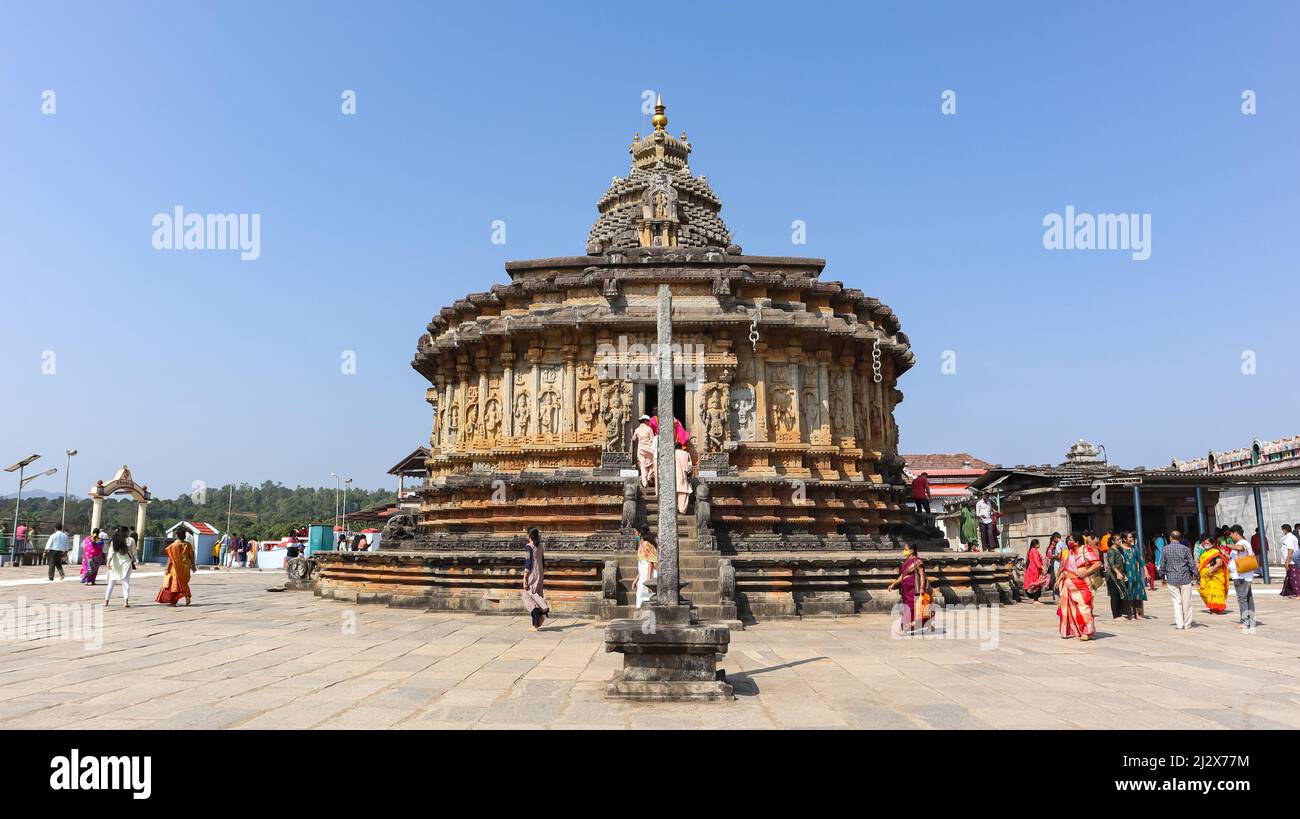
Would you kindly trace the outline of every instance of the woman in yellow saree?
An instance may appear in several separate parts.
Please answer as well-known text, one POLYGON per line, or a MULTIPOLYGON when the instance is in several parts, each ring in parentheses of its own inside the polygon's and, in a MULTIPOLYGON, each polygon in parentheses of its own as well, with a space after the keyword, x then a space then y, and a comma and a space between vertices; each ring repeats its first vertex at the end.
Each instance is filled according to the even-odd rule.
POLYGON ((1229 585, 1229 574, 1226 557, 1220 548, 1212 547, 1206 549, 1201 555, 1198 561, 1198 567, 1200 579, 1199 592, 1209 612, 1213 614, 1226 614, 1226 601, 1229 585))
POLYGON ((194 549, 190 543, 182 538, 177 538, 165 550, 168 560, 167 569, 162 586, 156 598, 156 602, 174 607, 180 599, 184 598, 187 606, 191 604, 191 593, 189 581, 195 565, 194 549))

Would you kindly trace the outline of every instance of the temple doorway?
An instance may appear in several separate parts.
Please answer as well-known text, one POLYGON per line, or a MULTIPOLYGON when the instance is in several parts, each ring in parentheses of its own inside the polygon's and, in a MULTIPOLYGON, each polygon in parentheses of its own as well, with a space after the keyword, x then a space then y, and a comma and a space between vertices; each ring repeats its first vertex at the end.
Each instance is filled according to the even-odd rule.
MULTIPOLYGON (((685 384, 673 384, 673 416, 689 428, 687 413, 686 388, 685 384)), ((642 413, 653 417, 657 414, 658 406, 658 384, 646 384, 644 388, 644 403, 642 413)))

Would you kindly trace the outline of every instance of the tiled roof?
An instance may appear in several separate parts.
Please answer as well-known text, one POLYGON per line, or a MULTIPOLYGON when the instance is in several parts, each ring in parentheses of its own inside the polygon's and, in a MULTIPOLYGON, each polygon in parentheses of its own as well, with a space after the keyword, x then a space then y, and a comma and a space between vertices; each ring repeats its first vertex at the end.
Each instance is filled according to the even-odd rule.
POLYGON ((941 453, 939 454, 922 454, 902 455, 908 471, 914 473, 933 470, 989 470, 997 465, 976 458, 968 453, 941 453))

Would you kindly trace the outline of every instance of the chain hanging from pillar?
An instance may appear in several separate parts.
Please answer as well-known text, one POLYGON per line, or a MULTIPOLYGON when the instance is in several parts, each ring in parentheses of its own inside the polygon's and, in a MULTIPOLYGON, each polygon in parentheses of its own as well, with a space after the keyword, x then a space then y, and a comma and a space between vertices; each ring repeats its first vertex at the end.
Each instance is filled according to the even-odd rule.
POLYGON ((749 339, 753 349, 756 353, 759 339, 758 324, 761 317, 761 306, 756 306, 754 316, 750 326, 749 339))
POLYGON ((873 340, 872 357, 873 379, 876 384, 882 382, 881 365, 881 361, 880 340, 877 338, 873 340))

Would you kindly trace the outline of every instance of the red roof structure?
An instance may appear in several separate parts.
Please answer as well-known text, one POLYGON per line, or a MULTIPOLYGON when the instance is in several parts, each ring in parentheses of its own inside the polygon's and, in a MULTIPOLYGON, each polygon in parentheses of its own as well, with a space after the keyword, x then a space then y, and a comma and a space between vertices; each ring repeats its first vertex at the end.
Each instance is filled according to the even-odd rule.
POLYGON ((977 458, 967 453, 942 453, 938 454, 915 454, 901 456, 906 461, 904 471, 908 478, 912 479, 924 472, 928 474, 930 482, 930 493, 933 498, 958 498, 966 496, 971 483, 996 465, 977 458))

